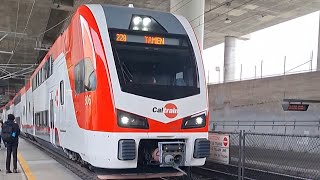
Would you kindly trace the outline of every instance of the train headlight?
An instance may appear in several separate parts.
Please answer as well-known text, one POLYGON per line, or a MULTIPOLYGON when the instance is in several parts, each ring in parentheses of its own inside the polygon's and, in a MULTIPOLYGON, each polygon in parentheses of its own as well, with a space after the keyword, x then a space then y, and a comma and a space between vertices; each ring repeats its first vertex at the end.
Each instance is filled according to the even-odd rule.
POLYGON ((203 124, 204 119, 201 117, 197 117, 195 120, 197 125, 199 125, 203 124))
POLYGON ((117 115, 118 115, 117 119, 118 123, 118 126, 126 128, 131 128, 144 129, 148 129, 149 127, 147 119, 144 117, 143 117, 136 115, 121 111, 118 110, 117 115))
POLYGON ((159 33, 167 33, 167 30, 157 21, 152 17, 151 16, 143 15, 133 14, 131 20, 129 21, 131 21, 128 29, 136 31, 152 32, 159 33))
POLYGON ((138 16, 137 16, 133 18, 133 22, 135 26, 136 24, 136 26, 140 24, 142 20, 142 18, 138 16))
POLYGON ((134 26, 133 29, 134 30, 139 30, 139 27, 138 26, 134 26))
POLYGON ((149 26, 150 22, 151 24, 151 19, 149 17, 145 17, 144 19, 143 17, 143 26, 145 26, 145 27, 149 26))
POLYGON ((182 129, 197 128, 205 127, 206 125, 206 115, 204 114, 199 116, 193 117, 189 117, 184 119, 182 125, 182 129))
POLYGON ((129 123, 129 118, 126 116, 122 116, 121 119, 121 124, 124 124, 125 125, 129 123))

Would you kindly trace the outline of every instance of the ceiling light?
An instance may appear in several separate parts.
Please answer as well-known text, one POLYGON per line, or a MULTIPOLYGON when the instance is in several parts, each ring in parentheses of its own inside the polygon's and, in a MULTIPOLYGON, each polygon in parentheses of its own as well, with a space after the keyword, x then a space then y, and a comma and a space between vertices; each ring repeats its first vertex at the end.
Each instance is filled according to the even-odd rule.
POLYGON ((143 24, 144 26, 148 26, 151 22, 151 19, 149 17, 145 17, 143 20, 143 24))
POLYGON ((229 18, 226 18, 224 22, 228 24, 232 22, 231 21, 229 18))
POLYGON ((138 25, 142 20, 142 18, 138 16, 134 18, 133 17, 133 21, 134 25, 138 25))
POLYGON ((147 27, 143 27, 142 30, 144 31, 148 31, 148 28, 147 27))

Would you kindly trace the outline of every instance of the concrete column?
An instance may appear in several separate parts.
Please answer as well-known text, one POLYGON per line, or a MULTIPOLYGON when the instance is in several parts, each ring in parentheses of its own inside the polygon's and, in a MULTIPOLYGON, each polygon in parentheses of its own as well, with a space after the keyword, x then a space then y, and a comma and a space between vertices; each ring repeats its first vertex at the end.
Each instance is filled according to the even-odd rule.
POLYGON ((228 36, 226 36, 225 39, 224 60, 224 82, 227 82, 231 80, 234 80, 235 76, 235 68, 236 54, 236 50, 237 42, 236 44, 237 39, 236 37, 228 36))
POLYGON ((171 13, 181 15, 185 17, 190 23, 193 28, 198 40, 200 46, 201 52, 203 49, 204 27, 204 16, 205 0, 171 0, 170 3, 170 11, 171 13))

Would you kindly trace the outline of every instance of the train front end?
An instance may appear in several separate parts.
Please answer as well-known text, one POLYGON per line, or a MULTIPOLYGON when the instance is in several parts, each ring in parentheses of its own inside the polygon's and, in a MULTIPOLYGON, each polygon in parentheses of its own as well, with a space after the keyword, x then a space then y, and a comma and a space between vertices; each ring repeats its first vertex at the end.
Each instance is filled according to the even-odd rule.
MULTIPOLYGON (((198 43, 192 28, 185 18, 168 13, 132 8, 109 6, 88 5, 94 15, 100 30, 106 57, 106 68, 110 77, 111 90, 115 115, 114 123, 110 123, 111 129, 107 134, 95 136, 96 142, 90 142, 92 147, 100 147, 98 152, 94 152, 96 157, 104 157, 89 160, 95 166, 116 169, 147 167, 172 167, 176 168, 188 166, 200 166, 204 164, 210 150, 208 138, 208 111, 207 92, 203 65, 198 43)), ((112 121, 109 119, 100 119, 98 121, 112 121)))

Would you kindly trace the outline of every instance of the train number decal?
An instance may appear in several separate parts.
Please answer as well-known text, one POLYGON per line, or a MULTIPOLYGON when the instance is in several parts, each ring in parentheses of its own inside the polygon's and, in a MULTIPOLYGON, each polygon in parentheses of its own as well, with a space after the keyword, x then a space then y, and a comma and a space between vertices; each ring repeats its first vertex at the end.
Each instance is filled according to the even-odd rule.
POLYGON ((91 106, 91 95, 85 95, 85 106, 91 106))

